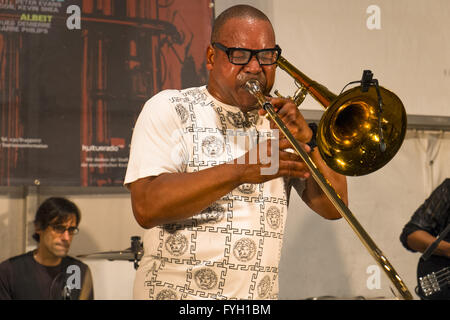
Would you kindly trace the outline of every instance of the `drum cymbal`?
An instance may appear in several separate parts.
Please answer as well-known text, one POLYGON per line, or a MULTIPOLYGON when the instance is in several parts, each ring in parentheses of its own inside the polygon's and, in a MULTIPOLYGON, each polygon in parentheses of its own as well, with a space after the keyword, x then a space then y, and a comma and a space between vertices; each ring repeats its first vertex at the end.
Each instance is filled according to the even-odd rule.
POLYGON ((120 251, 113 251, 101 252, 89 254, 80 255, 76 256, 79 258, 88 259, 103 259, 111 261, 117 260, 121 260, 130 261, 140 260, 143 254, 142 250, 140 250, 136 252, 133 252, 130 247, 129 249, 124 250, 120 251))
POLYGON ((111 251, 94 253, 90 254, 78 255, 77 258, 92 259, 103 259, 111 261, 118 260, 134 262, 134 268, 137 269, 139 265, 138 263, 141 259, 143 255, 143 243, 139 240, 141 240, 141 236, 131 236, 131 247, 127 249, 120 251, 111 251))

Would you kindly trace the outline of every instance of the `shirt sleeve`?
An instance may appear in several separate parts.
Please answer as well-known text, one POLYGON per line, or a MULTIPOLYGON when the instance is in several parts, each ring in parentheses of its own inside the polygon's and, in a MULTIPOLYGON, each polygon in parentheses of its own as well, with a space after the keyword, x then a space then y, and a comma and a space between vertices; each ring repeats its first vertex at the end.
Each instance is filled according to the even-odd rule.
POLYGON ((410 220, 404 227, 400 236, 400 240, 404 247, 413 252, 417 252, 410 248, 407 243, 407 239, 410 234, 418 230, 422 230, 427 232, 434 236, 438 236, 440 233, 446 226, 449 222, 450 212, 450 179, 447 179, 439 185, 418 209, 414 213, 410 220))
POLYGON ((8 260, 0 264, 0 300, 12 300, 11 285, 10 287, 11 281, 10 282, 11 274, 11 266, 8 260))
POLYGON ((86 267, 85 274, 83 281, 82 289, 81 290, 79 299, 82 300, 94 300, 94 290, 92 276, 90 269, 87 265, 86 267))
POLYGON ((144 177, 161 175, 163 173, 182 172, 186 157, 186 150, 183 138, 181 121, 177 114, 173 105, 170 101, 170 96, 175 94, 179 91, 171 90, 167 90, 161 92, 146 102, 136 122, 133 132, 130 150, 130 155, 124 182, 125 185, 144 177))

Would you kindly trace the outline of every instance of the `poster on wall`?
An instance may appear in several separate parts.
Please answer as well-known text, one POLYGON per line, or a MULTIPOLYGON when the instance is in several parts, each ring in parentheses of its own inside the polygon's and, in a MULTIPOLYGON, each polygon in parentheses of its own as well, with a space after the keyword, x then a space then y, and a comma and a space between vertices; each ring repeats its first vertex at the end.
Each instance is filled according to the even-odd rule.
POLYGON ((126 169, 133 126, 145 101, 161 90, 186 88, 206 84, 205 53, 209 40, 214 12, 212 0, 36 0, 0 0, 0 186, 38 185, 49 186, 122 186, 126 169))

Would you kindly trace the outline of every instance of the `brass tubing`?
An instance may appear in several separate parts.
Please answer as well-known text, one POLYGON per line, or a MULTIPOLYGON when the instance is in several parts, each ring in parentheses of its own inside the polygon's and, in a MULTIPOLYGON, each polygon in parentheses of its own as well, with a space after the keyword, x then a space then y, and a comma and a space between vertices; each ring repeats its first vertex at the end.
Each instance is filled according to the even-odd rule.
POLYGON ((272 106, 265 98, 256 80, 251 80, 247 82, 247 90, 256 97, 261 106, 268 114, 291 144, 296 153, 300 156, 307 166, 316 182, 341 215, 349 224, 375 260, 382 268, 388 277, 394 285, 405 301, 414 299, 408 289, 398 274, 388 260, 367 233, 350 210, 345 204, 330 184, 325 178, 307 153, 302 148, 298 142, 285 125, 272 106))
POLYGON ((326 87, 315 81, 311 79, 299 70, 288 61, 284 57, 280 56, 277 62, 277 64, 282 70, 286 72, 292 77, 305 87, 312 96, 321 104, 326 108, 330 105, 330 104, 337 96, 337 95, 328 90, 326 87))

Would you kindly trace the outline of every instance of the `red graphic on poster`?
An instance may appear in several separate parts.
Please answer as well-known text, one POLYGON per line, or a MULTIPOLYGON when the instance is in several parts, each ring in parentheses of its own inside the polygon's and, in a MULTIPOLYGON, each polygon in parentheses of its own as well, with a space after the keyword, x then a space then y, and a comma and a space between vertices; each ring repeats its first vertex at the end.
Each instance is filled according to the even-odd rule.
POLYGON ((95 0, 61 1, 16 0, 0 1, 0 185, 12 186, 33 184, 63 186, 114 186, 122 184, 127 164, 133 125, 145 101, 161 90, 169 88, 184 88, 206 84, 205 51, 209 41, 213 16, 212 0, 95 0))

